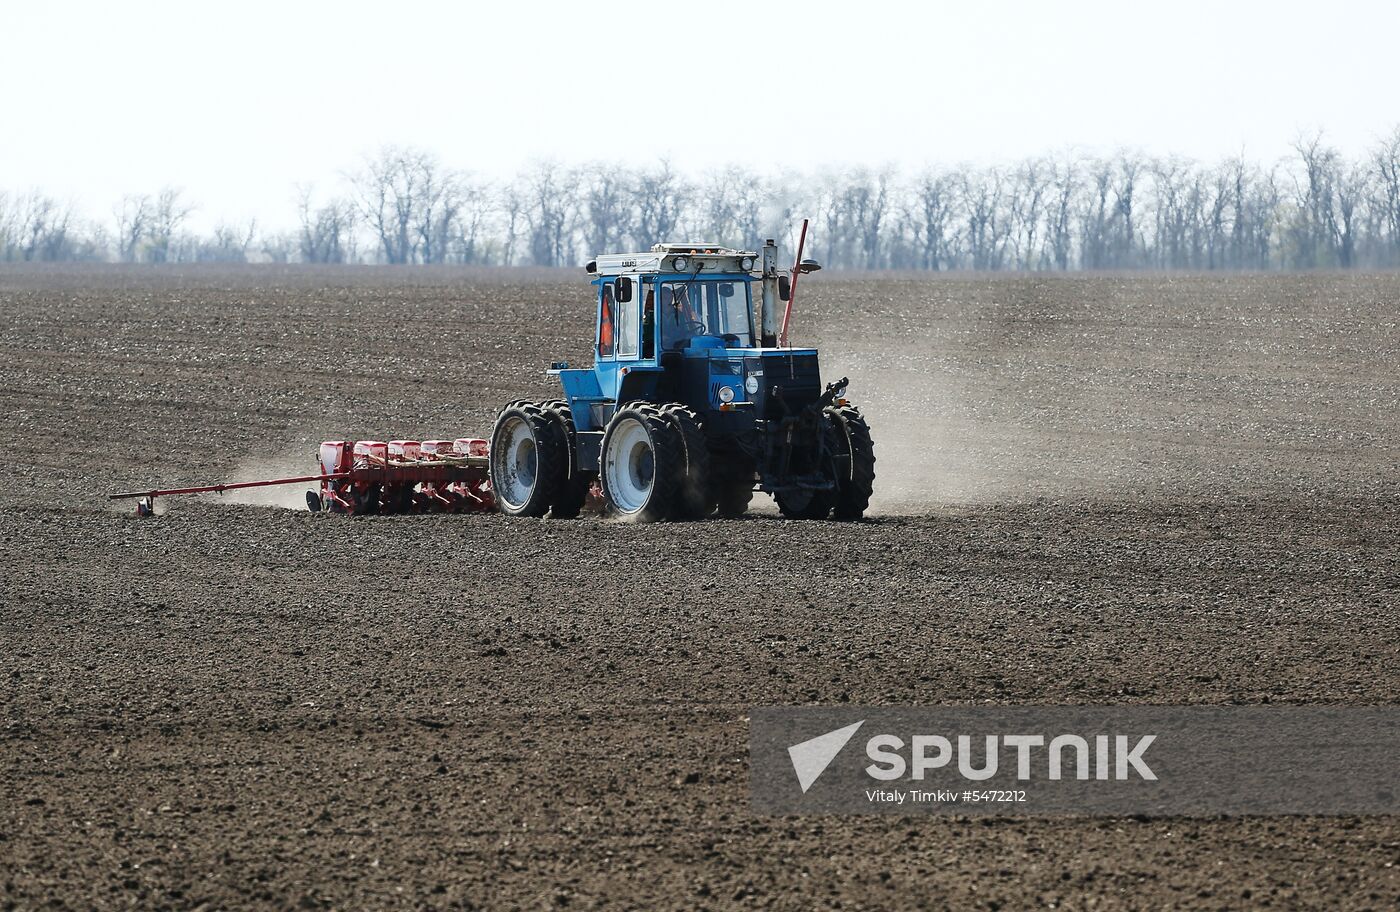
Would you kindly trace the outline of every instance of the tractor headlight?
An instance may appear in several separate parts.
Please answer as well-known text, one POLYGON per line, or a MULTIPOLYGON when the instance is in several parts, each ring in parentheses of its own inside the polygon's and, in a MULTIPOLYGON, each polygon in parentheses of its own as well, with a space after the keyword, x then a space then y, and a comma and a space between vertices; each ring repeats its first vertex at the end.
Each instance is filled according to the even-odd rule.
POLYGON ((743 257, 740 261, 741 270, 745 272, 751 272, 754 266, 754 257, 743 257))
POLYGON ((733 388, 729 386, 721 386, 718 391, 718 397, 722 403, 729 403, 733 401, 735 397, 735 392, 733 388))
POLYGON ((678 271, 686 271, 690 264, 689 258, 685 256, 676 256, 673 261, 674 268, 678 271))
POLYGON ((745 389, 749 395, 757 395, 759 388, 759 382, 757 376, 750 375, 745 382, 745 389))

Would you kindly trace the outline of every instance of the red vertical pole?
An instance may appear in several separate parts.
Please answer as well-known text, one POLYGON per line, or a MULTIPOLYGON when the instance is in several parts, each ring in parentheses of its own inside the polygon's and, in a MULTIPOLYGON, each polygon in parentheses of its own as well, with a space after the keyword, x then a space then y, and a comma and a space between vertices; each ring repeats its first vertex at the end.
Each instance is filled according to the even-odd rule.
POLYGON ((780 347, 788 347, 788 331, 792 308, 795 298, 800 266, 808 228, 809 220, 804 218, 801 229, 798 248, 791 273, 789 295, 785 308, 778 343, 780 347))

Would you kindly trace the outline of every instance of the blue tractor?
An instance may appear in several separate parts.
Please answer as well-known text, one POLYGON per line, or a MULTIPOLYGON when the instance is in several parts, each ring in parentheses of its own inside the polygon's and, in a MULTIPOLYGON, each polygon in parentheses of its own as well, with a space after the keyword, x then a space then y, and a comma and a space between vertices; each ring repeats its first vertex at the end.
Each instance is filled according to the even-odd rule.
MULTIPOLYGON (((746 512, 755 488, 773 495, 782 514, 789 518, 857 520, 866 512, 873 489, 875 454, 868 424, 844 396, 847 378, 822 386, 816 350, 778 346, 778 301, 790 299, 792 279, 778 270, 776 245, 769 239, 760 254, 712 245, 660 244, 647 253, 602 255, 586 266, 597 294, 593 368, 576 370, 561 362, 551 366, 562 387, 562 399, 510 402, 497 417, 489 449, 491 482, 499 508, 507 515, 573 517, 599 492, 609 514, 638 521, 699 519, 711 514, 734 518, 746 512), (759 327, 754 326, 753 285, 760 283, 759 327)), ((792 275, 820 267, 808 259, 792 275)))

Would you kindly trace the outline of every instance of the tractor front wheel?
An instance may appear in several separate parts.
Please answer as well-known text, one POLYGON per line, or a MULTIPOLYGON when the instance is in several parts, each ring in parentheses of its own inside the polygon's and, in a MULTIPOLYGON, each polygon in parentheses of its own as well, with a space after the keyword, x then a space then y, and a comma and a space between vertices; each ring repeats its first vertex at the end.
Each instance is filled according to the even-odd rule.
POLYGON ((647 403, 635 403, 619 411, 608 425, 601 445, 600 480, 608 511, 615 516, 640 522, 662 521, 671 518, 677 509, 685 468, 684 443, 675 425, 656 407, 647 403))

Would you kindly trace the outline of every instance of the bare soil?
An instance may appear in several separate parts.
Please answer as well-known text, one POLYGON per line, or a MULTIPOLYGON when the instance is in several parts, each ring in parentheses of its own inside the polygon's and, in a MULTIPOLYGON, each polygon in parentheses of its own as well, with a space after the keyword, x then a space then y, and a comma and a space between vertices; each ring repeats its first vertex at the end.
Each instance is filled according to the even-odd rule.
MULTIPOLYGON (((821 346, 828 376, 847 374, 875 429, 878 497, 866 523, 787 523, 762 504, 748 519, 651 526, 484 517, 331 517, 218 497, 172 501, 165 515, 143 521, 106 503, 106 491, 310 469, 318 439, 485 435, 500 403, 552 392, 543 368, 556 357, 586 364, 591 307, 583 274, 420 269, 43 269, 0 268, 0 439, 8 450, 0 507, 0 908, 982 908, 1395 908, 1400 902, 1400 821, 1393 817, 1193 819, 911 819, 753 816, 747 805, 746 716, 752 705, 815 704, 1400 702, 1400 275, 1031 278, 815 277, 804 285, 795 337, 821 346)), ((261 502, 296 504, 300 490, 261 502)))

